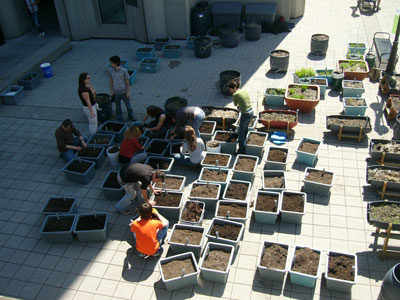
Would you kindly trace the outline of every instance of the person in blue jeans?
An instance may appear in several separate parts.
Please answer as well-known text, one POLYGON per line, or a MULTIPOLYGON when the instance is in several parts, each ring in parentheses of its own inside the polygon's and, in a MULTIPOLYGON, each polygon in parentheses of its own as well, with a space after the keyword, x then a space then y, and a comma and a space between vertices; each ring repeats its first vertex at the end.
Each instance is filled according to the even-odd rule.
POLYGON ((173 122, 175 122, 175 125, 171 132, 170 139, 176 138, 181 132, 183 126, 187 125, 191 125, 195 132, 197 137, 200 137, 199 129, 205 118, 205 113, 201 108, 193 106, 185 106, 187 107, 182 107, 178 109, 175 115, 172 119, 173 122))
POLYGON ((57 144, 57 147, 61 157, 68 162, 74 158, 75 153, 83 148, 87 148, 87 137, 83 137, 79 131, 74 127, 70 119, 65 119, 60 127, 57 128, 55 132, 55 136, 57 144))
POLYGON ((239 84, 235 81, 231 81, 228 85, 229 90, 232 94, 234 105, 238 107, 241 113, 239 129, 238 134, 238 140, 239 148, 237 154, 245 154, 245 148, 244 144, 248 131, 248 126, 251 120, 254 116, 254 112, 249 95, 248 95, 247 91, 239 89, 239 84))
POLYGON ((121 106, 121 100, 124 102, 127 109, 129 119, 132 121, 136 121, 136 118, 134 117, 132 108, 130 102, 130 94, 129 75, 128 71, 124 68, 120 66, 120 57, 116 56, 109 57, 110 67, 108 70, 110 78, 110 95, 115 99, 117 117, 118 121, 123 122, 123 116, 121 106))

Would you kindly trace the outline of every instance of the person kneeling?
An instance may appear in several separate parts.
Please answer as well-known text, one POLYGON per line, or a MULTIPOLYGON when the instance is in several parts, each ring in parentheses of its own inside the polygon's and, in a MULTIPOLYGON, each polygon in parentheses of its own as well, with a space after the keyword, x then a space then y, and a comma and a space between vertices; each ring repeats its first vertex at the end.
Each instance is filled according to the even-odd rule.
POLYGON ((174 158, 176 163, 180 163, 194 168, 199 167, 200 162, 204 159, 205 155, 205 147, 204 143, 202 139, 196 136, 195 131, 191 126, 186 126, 184 130, 184 143, 180 150, 180 153, 174 154, 174 158), (189 152, 189 156, 185 156, 185 152, 189 152))
POLYGON ((136 163, 142 163, 146 160, 147 156, 142 145, 140 143, 138 139, 142 134, 139 128, 135 126, 131 126, 125 131, 123 140, 120 147, 119 158, 119 162, 123 164, 136 163))
POLYGON ((138 209, 139 216, 140 217, 130 223, 131 232, 133 233, 133 237, 136 243, 136 249, 141 257, 150 256, 158 256, 162 254, 162 245, 167 234, 168 230, 169 223, 167 219, 162 216, 156 209, 153 209, 151 204, 147 203, 142 203, 138 209), (158 220, 152 218, 153 213, 158 219, 158 220))

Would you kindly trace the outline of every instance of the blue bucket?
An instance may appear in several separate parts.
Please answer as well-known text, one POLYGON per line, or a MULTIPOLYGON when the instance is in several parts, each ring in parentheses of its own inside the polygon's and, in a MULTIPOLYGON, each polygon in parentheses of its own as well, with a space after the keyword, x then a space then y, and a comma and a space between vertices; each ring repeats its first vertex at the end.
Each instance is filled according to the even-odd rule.
POLYGON ((51 78, 53 76, 52 71, 51 64, 49 63, 44 63, 40 65, 40 67, 42 71, 45 78, 51 78))

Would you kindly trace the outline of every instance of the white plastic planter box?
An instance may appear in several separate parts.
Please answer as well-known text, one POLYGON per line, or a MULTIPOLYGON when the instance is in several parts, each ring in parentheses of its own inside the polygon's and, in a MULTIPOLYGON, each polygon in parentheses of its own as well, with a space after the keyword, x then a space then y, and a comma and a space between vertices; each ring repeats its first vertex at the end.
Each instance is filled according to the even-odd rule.
POLYGON ((237 180, 239 180, 253 182, 254 177, 257 169, 259 159, 257 156, 253 156, 241 154, 238 154, 236 158, 233 168, 233 178, 237 180), (242 158, 246 158, 255 161, 255 163, 254 167, 252 171, 247 171, 237 170, 236 167, 239 162, 240 158, 241 160, 242 158))
POLYGON ((244 224, 228 220, 223 219, 213 218, 209 227, 207 231, 206 236, 210 242, 220 243, 225 244, 232 245, 235 249, 236 252, 238 248, 240 241, 242 238, 244 231, 244 224), (213 228, 214 224, 223 225, 228 225, 228 224, 240 227, 240 231, 238 236, 236 240, 232 240, 224 238, 211 235, 211 229, 213 228))
POLYGON ((297 161, 298 163, 303 164, 314 166, 316 160, 319 152, 320 147, 319 146, 316 152, 317 153, 312 153, 301 151, 300 150, 301 147, 304 142, 307 142, 320 145, 322 141, 308 138, 302 138, 296 150, 297 157, 297 161))
MULTIPOLYGON (((258 116, 255 115, 250 122, 248 127, 248 131, 251 132, 255 131, 258 123, 258 116)), ((236 127, 236 131, 240 130, 239 129, 240 123, 240 116, 234 124, 232 124, 236 127)))
POLYGON ((334 172, 324 171, 325 173, 332 174, 332 180, 330 184, 326 184, 307 180, 308 173, 311 171, 320 171, 322 172, 324 170, 307 167, 305 171, 303 182, 304 182, 304 191, 307 193, 311 193, 320 195, 325 196, 329 196, 330 192, 331 187, 332 189, 334 178, 334 172))
POLYGON ((180 254, 159 260, 158 264, 161 275, 161 278, 166 287, 166 289, 170 291, 197 284, 197 278, 200 272, 195 258, 192 252, 188 252, 180 254), (174 260, 181 260, 190 258, 194 267, 195 271, 194 273, 187 274, 183 272, 182 276, 174 278, 169 279, 165 279, 163 271, 162 266, 167 263, 174 260))
POLYGON ((213 182, 202 182, 198 181, 200 182, 195 182, 191 184, 190 190, 188 198, 191 200, 198 200, 204 203, 205 203, 205 209, 211 210, 215 209, 219 196, 221 192, 221 185, 213 182), (218 190, 217 195, 215 198, 208 198, 195 196, 191 196, 191 194, 193 186, 198 185, 208 185, 206 184, 214 185, 218 186, 218 190))
POLYGON ((100 213, 78 214, 74 227, 73 232, 77 237, 80 242, 101 242, 106 240, 107 236, 107 232, 108 214, 107 212, 100 212, 100 213), (82 218, 93 217, 95 218, 100 216, 105 217, 104 223, 102 227, 103 228, 94 229, 82 230, 78 228, 79 224, 79 223, 82 218))
POLYGON ((247 202, 231 201, 225 200, 221 200, 217 202, 216 212, 215 213, 215 218, 217 218, 229 220, 236 222, 245 223, 249 217, 250 212, 249 207, 249 203, 247 202), (218 213, 220 205, 233 205, 233 204, 239 206, 244 207, 246 208, 246 212, 245 217, 235 217, 230 214, 228 215, 222 216, 224 215, 219 215, 218 213))
POLYGON ((203 167, 201 171, 200 172, 198 181, 200 182, 207 183, 220 184, 221 186, 221 188, 219 197, 221 198, 226 188, 226 186, 231 177, 231 170, 229 169, 220 168, 212 167, 203 167), (203 176, 204 170, 208 170, 217 170, 223 172, 227 174, 226 180, 222 182, 216 181, 208 181, 204 179, 203 180, 203 176))
POLYGON ((224 168, 229 169, 230 163, 231 163, 232 155, 228 154, 220 153, 215 153, 207 152, 205 158, 201 161, 200 165, 203 167, 211 167, 224 168), (219 162, 218 161, 218 165, 214 164, 214 165, 207 164, 206 165, 205 160, 209 155, 220 155, 226 157, 227 157, 227 163, 223 165, 219 162))
POLYGON ((180 214, 179 221, 180 223, 185 224, 197 226, 201 226, 204 218, 205 210, 205 203, 200 201, 194 200, 190 200, 186 201, 184 206, 180 214), (202 210, 202 212, 201 214, 198 222, 196 222, 185 220, 182 217, 185 210, 190 203, 198 203, 202 210))
POLYGON ((177 224, 177 223, 173 225, 173 226, 170 237, 168 243, 169 244, 171 249, 174 253, 178 253, 191 252, 197 257, 200 257, 201 251, 202 246, 204 242, 205 232, 205 228, 200 226, 193 225, 187 224, 177 224), (187 244, 186 242, 185 244, 173 242, 171 240, 172 235, 173 237, 174 232, 176 229, 185 230, 190 230, 200 232, 202 233, 202 237, 199 245, 195 245, 190 243, 190 239, 187 244))
POLYGON ((175 191, 183 191, 184 187, 185 187, 186 177, 184 176, 174 175, 170 174, 166 174, 166 180, 168 180, 168 178, 175 178, 180 179, 182 180, 179 188, 175 189, 171 188, 167 186, 164 187, 163 183, 161 182, 157 183, 159 184, 153 182, 153 187, 158 190, 175 191))
POLYGON ((343 97, 360 97, 365 91, 363 81, 357 80, 344 80, 343 79, 342 84, 343 97), (357 82, 362 84, 362 86, 361 88, 351 87, 347 87, 344 85, 348 82, 357 82))
POLYGON ((280 206, 281 222, 286 223, 301 224, 303 216, 304 216, 306 211, 307 195, 306 193, 293 191, 283 191, 282 194, 282 200, 280 206), (282 206, 283 208, 284 196, 287 194, 292 194, 301 195, 303 200, 304 206, 304 207, 302 212, 288 211, 283 209, 282 206))
POLYGON ((257 156, 260 159, 262 159, 264 152, 265 147, 268 140, 268 133, 258 132, 248 132, 245 144, 246 154, 253 156, 257 156), (249 139, 251 135, 256 135, 263 136, 264 138, 264 142, 261 146, 253 144, 249 144, 249 139))
POLYGON ((228 142, 216 140, 216 136, 221 132, 225 133, 226 132, 231 134, 235 134, 233 132, 227 131, 216 130, 213 136, 212 140, 219 142, 221 145, 221 152, 224 153, 235 155, 237 151, 238 140, 237 140, 234 142, 228 142))
POLYGON ((271 146, 268 151, 265 163, 264 170, 286 170, 287 161, 288 157, 288 148, 279 147, 275 147, 271 146), (271 150, 280 150, 286 153, 286 157, 285 162, 281 162, 273 161, 268 160, 268 156, 271 150))
MULTIPOLYGON (((183 194, 182 192, 174 191, 168 191, 169 194, 180 194, 180 201, 178 206, 177 207, 167 206, 161 206, 157 205, 153 207, 160 211, 158 212, 166 218, 168 219, 172 218, 175 219, 179 219, 180 210, 182 206, 183 200, 183 194)), ((155 201, 155 194, 153 194, 150 199, 150 200, 155 201)))
POLYGON ((262 180, 262 189, 265 190, 271 191, 275 191, 279 192, 285 190, 287 186, 286 181, 285 171, 275 170, 265 170, 263 171, 262 180), (278 177, 278 176, 283 178, 283 186, 279 188, 272 188, 265 186, 265 178, 270 177, 278 177))
POLYGON ((351 98, 356 98, 359 100, 364 100, 366 104, 366 102, 365 98, 353 97, 343 97, 343 105, 344 115, 364 116, 369 105, 361 105, 357 106, 349 105, 346 104, 346 99, 351 98))
POLYGON ((206 142, 212 139, 213 134, 214 135, 217 123, 214 121, 206 121, 208 120, 202 122, 204 123, 202 124, 207 123, 213 124, 213 128, 211 132, 209 133, 204 133, 200 132, 200 137, 204 140, 202 141, 206 142))
POLYGON ((327 289, 334 291, 346 293, 350 293, 352 288, 357 282, 358 269, 357 256, 353 254, 345 253, 340 252, 328 251, 327 255, 326 264, 325 274, 326 284, 327 289), (345 256, 354 258, 355 263, 354 268, 354 279, 353 281, 343 280, 331 277, 329 277, 329 261, 330 257, 335 256, 341 256, 339 255, 343 255, 345 256))
POLYGON ((251 182, 238 180, 233 179, 229 181, 229 183, 226 188, 222 197, 223 200, 228 200, 241 202, 248 201, 248 198, 251 192, 251 188, 252 186, 251 182), (241 183, 247 185, 248 189, 247 190, 246 199, 242 200, 240 199, 228 198, 228 196, 226 194, 230 185, 231 185, 235 183, 241 183))
POLYGON ((293 253, 289 271, 291 284, 295 284, 311 288, 313 288, 319 276, 318 277, 320 270, 322 257, 321 251, 316 249, 311 249, 314 251, 318 253, 319 253, 319 261, 318 265, 317 274, 315 275, 311 275, 294 271, 292 269, 295 263, 295 253, 297 249, 300 249, 305 247, 299 246, 295 246, 293 253))
POLYGON ((284 281, 284 277, 289 267, 290 257, 289 249, 289 245, 281 243, 274 242, 268 241, 264 241, 258 260, 257 267, 258 270, 261 278, 269 280, 284 281), (280 245, 288 250, 286 261, 285 268, 281 270, 279 269, 273 269, 262 266, 261 265, 261 261, 265 251, 265 249, 275 244, 280 245))
POLYGON ((275 224, 280 211, 280 204, 282 200, 282 194, 279 192, 265 191, 259 190, 257 194, 257 197, 254 203, 254 209, 253 207, 255 219, 256 223, 275 224), (272 211, 272 212, 267 211, 257 210, 258 197, 261 195, 267 195, 272 196, 277 198, 276 201, 275 205, 276 211, 272 211))
POLYGON ((217 243, 208 242, 201 258, 199 269, 200 268, 203 279, 210 281, 222 283, 226 283, 227 281, 234 253, 234 247, 230 245, 226 245, 217 243), (225 252, 230 253, 230 257, 227 266, 226 270, 222 271, 219 270, 209 269, 203 266, 203 265, 209 254, 213 250, 220 250, 225 252))
POLYGON ((149 156, 143 164, 150 165, 154 164, 154 161, 161 161, 169 163, 167 168, 164 168, 158 164, 158 168, 156 165, 156 167, 152 166, 155 170, 163 171, 165 173, 169 173, 171 170, 174 163, 174 158, 167 157, 153 156, 149 156))

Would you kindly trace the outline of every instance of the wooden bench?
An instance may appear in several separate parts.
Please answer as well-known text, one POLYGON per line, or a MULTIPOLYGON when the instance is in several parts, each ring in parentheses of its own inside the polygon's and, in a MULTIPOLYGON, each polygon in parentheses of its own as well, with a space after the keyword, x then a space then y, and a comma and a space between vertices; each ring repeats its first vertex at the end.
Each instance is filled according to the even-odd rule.
MULTIPOLYGON (((379 69, 382 63, 386 64, 388 63, 392 47, 392 44, 390 40, 390 34, 386 32, 376 32, 373 37, 373 46, 375 47, 376 55, 377 59, 379 63, 378 67, 379 69)), ((398 59, 398 55, 396 55, 396 62, 394 63, 397 63, 398 59)))

